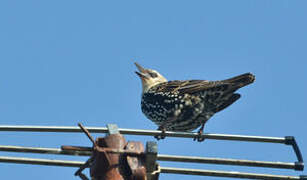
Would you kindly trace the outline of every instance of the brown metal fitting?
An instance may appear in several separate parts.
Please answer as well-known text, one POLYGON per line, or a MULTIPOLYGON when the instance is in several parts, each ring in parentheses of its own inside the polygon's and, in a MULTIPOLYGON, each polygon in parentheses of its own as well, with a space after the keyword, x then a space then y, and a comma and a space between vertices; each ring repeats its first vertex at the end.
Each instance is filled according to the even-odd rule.
POLYGON ((118 154, 112 154, 106 153, 105 149, 106 147, 114 149, 124 149, 125 145, 127 144, 123 136, 119 134, 113 134, 103 138, 97 138, 96 141, 97 146, 95 147, 92 158, 93 160, 90 169, 90 174, 93 179, 98 180, 124 180, 124 179, 119 170, 120 161, 120 155, 118 154))
MULTIPOLYGON (((146 174, 145 161, 145 157, 143 156, 131 156, 127 155, 126 159, 130 169, 131 174, 129 179, 132 180, 146 180, 146 174)), ((133 142, 128 142, 128 143, 125 149, 129 151, 133 151, 140 154, 144 152, 144 147, 142 143, 140 142, 135 142, 131 141, 133 142)))
MULTIPOLYGON (((155 158, 150 158, 156 156, 156 152, 152 153, 150 150, 152 149, 146 147, 146 154, 142 142, 136 142, 132 141, 127 143, 125 139, 119 132, 116 125, 108 125, 109 132, 107 136, 103 138, 99 137, 94 141, 93 137, 90 134, 87 129, 80 124, 78 124, 82 130, 93 143, 93 148, 86 147, 74 146, 62 146, 62 150, 73 151, 92 151, 92 155, 88 161, 81 167, 79 169, 75 174, 83 180, 87 180, 87 178, 82 172, 85 168, 90 167, 90 175, 92 180, 148 180, 148 173, 152 174, 152 170, 149 172, 146 171, 147 164, 147 160, 151 161, 154 166, 155 162, 155 158), (150 156, 147 155, 148 152, 150 156)), ((149 178, 153 180, 157 180, 157 178, 149 178)))

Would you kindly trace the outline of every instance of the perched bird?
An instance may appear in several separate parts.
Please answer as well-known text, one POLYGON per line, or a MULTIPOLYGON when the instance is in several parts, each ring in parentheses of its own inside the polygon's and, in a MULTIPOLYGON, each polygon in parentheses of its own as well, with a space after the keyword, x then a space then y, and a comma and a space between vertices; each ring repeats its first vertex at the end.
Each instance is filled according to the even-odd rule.
MULTIPOLYGON (((238 89, 254 82, 255 76, 249 72, 229 79, 218 81, 196 80, 179 80, 169 81, 158 72, 156 70, 146 69, 137 63, 135 63, 139 71, 135 71, 142 81, 142 93, 141 108, 146 117, 159 126, 158 130, 162 130, 162 135, 166 130, 175 131, 191 131, 199 127, 198 135, 193 140, 203 141, 202 135, 205 123, 216 113, 226 108, 240 98, 240 94, 234 92, 238 89)), ((156 139, 162 139, 166 136, 161 135, 156 139)))

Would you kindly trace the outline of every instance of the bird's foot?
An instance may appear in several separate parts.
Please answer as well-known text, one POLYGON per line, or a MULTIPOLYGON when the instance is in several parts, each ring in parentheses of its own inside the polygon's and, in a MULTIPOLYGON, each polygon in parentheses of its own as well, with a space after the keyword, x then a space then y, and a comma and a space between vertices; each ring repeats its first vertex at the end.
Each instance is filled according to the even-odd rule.
POLYGON ((198 140, 196 141, 201 142, 205 140, 204 136, 203 138, 202 135, 203 135, 203 131, 201 128, 198 132, 198 133, 194 138, 193 140, 195 141, 198 140))
POLYGON ((165 133, 166 129, 162 126, 161 126, 156 130, 161 130, 161 134, 159 135, 154 136, 157 140, 164 139, 165 139, 166 135, 165 137, 165 133))

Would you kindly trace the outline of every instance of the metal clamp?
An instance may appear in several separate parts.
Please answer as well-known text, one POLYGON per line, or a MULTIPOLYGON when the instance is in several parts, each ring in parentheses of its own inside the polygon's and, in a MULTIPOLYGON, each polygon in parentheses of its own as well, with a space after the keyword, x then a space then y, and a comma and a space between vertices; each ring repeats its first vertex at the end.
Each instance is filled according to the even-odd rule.
POLYGON ((159 166, 156 161, 157 161, 157 153, 158 149, 157 147, 157 143, 153 141, 150 141, 146 143, 146 147, 145 154, 146 152, 145 159, 146 163, 147 177, 148 180, 157 180, 159 176, 160 171, 157 171, 158 168, 159 170, 159 166))

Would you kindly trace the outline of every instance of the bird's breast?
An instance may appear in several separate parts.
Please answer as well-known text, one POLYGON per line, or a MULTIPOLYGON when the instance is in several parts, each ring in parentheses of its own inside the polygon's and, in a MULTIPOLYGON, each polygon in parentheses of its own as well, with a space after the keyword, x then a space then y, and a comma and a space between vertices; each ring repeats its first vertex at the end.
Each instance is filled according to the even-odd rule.
POLYGON ((142 111, 146 116, 148 118, 153 121, 159 125, 164 122, 171 118, 172 119, 179 119, 181 118, 190 119, 195 117, 195 114, 200 114, 203 108, 200 104, 201 104, 201 99, 197 97, 186 94, 182 95, 172 93, 152 92, 143 93, 141 105, 142 111))

